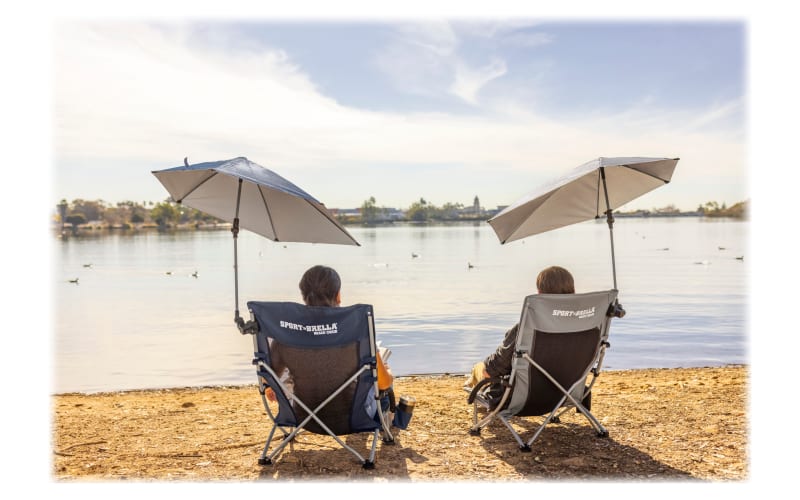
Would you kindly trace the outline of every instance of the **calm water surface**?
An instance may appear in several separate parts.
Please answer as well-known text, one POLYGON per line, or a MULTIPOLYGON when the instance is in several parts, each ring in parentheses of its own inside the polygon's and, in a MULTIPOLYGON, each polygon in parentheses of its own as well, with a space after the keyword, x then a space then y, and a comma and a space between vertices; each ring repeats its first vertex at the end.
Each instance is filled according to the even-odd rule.
MULTIPOLYGON (((343 304, 368 303, 374 306, 378 339, 394 351, 390 364, 395 374, 464 372, 494 349, 507 329, 517 322, 524 296, 535 292, 535 278, 540 269, 555 264, 568 268, 575 276, 578 293, 612 288, 609 235, 606 223, 593 220, 501 246, 488 223, 347 228, 362 247, 272 242, 248 232, 239 233, 240 311, 247 317, 246 300, 301 300, 297 286, 302 273, 315 263, 335 267, 343 279, 343 304)), ((234 326, 233 244, 229 230, 170 233, 117 234, 59 240, 54 243, 53 392, 88 392, 148 388, 255 383, 251 336, 242 336, 234 326)), ((747 222, 690 218, 618 219, 614 228, 619 299, 629 314, 613 323, 604 369, 709 366, 747 362, 747 222)))

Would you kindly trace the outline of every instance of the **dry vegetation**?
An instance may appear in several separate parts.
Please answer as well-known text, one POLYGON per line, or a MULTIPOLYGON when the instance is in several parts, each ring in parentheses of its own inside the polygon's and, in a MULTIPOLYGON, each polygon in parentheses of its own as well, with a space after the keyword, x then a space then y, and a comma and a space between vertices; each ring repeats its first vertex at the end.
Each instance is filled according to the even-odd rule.
MULTIPOLYGON (((473 412, 462 389, 464 376, 401 377, 395 384, 398 393, 415 395, 417 404, 409 430, 400 432, 394 445, 379 444, 375 470, 363 470, 354 456, 339 447, 332 438, 306 433, 298 436, 293 449, 287 448, 270 467, 256 464, 270 426, 255 386, 174 389, 95 394, 66 394, 53 396, 52 473, 55 481, 314 481, 447 481, 614 480, 659 481, 670 480, 743 481, 748 475, 747 367, 736 366, 719 368, 612 371, 603 373, 595 386, 592 411, 609 431, 609 438, 597 438, 585 418, 570 411, 559 424, 550 425, 533 445, 531 453, 521 453, 507 429, 498 421, 483 430, 481 437, 467 435, 473 412)), ((344 441, 366 454, 371 437, 350 435, 344 441)), ((518 430, 533 432, 537 418, 518 423, 518 430)))

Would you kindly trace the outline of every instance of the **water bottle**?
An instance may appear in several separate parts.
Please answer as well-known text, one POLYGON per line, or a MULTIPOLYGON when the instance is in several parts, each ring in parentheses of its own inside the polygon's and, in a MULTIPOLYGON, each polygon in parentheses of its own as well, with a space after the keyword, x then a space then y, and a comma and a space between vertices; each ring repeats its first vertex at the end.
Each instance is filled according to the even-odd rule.
POLYGON ((396 406, 396 412, 393 421, 393 425, 398 428, 404 430, 407 428, 412 416, 414 407, 416 403, 416 399, 412 396, 402 395, 399 400, 398 404, 396 406))

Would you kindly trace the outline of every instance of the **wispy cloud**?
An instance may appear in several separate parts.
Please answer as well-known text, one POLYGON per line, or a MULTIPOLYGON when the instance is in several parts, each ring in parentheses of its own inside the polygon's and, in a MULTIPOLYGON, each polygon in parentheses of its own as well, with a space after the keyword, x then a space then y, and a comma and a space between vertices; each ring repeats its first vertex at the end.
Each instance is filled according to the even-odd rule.
POLYGON ((411 93, 431 96, 442 95, 453 95, 472 105, 478 104, 478 95, 482 88, 493 80, 504 75, 507 70, 505 61, 498 57, 492 57, 486 64, 476 64, 467 61, 460 51, 464 34, 477 34, 482 37, 496 36, 498 28, 477 24, 471 24, 456 30, 450 23, 440 23, 404 26, 397 30, 397 35, 392 44, 382 50, 378 60, 379 67, 386 73, 400 90, 411 93))
POLYGON ((501 39, 519 32, 532 29, 541 24, 539 21, 523 18, 507 18, 492 20, 487 19, 475 20, 460 20, 455 25, 458 32, 466 36, 471 36, 489 39, 501 39))
POLYGON ((419 95, 434 96, 442 93, 443 83, 451 78, 458 40, 448 23, 427 23, 419 25, 404 25, 397 29, 391 42, 385 47, 379 48, 376 63, 383 73, 387 75, 392 85, 402 92, 419 95))
POLYGON ((505 62, 499 59, 493 59, 488 65, 478 68, 471 67, 460 62, 456 64, 455 80, 452 84, 449 89, 451 93, 472 104, 477 104, 477 96, 479 92, 487 83, 496 78, 503 76, 507 70, 505 62))
POLYGON ((515 32, 501 38, 501 42, 510 45, 525 47, 536 47, 546 45, 554 42, 554 37, 548 33, 542 32, 515 32))
POLYGON ((439 22, 427 22, 419 24, 408 24, 400 26, 397 31, 402 42, 414 46, 420 47, 423 51, 432 53, 439 57, 446 58, 452 55, 458 47, 459 41, 451 25, 446 22, 443 21, 439 22))
POLYGON ((742 99, 740 98, 731 101, 713 105, 711 107, 687 122, 685 129, 692 130, 700 129, 711 126, 725 126, 724 122, 743 110, 744 104, 742 99))
POLYGON ((531 48, 549 44, 554 41, 553 36, 545 32, 531 30, 535 23, 523 20, 502 21, 464 21, 456 23, 441 22, 400 26, 392 43, 379 51, 378 64, 399 90, 413 94, 431 96, 452 95, 471 105, 478 105, 480 91, 492 81, 505 75, 508 71, 507 62, 492 49, 501 45, 531 48), (483 60, 465 56, 466 46, 476 43, 484 47, 483 60))
POLYGON ((186 150, 187 142, 203 151, 219 148, 214 144, 239 145, 284 139, 282 131, 311 128, 308 116, 317 127, 332 126, 343 119, 336 102, 318 93, 309 78, 295 67, 281 50, 249 51, 237 54, 191 43, 182 28, 164 31, 147 25, 65 25, 60 31, 56 52, 56 146, 61 157, 110 157, 127 155, 131 158, 151 158, 177 148, 186 150))

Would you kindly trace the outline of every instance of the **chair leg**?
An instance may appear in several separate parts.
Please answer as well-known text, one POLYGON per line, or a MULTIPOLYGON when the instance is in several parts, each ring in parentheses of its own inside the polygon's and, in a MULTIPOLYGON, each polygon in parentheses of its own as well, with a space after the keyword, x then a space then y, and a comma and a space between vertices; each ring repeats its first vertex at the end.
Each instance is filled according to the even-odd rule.
POLYGON ((265 443, 265 445, 260 456, 258 460, 258 465, 271 465, 271 459, 267 459, 266 457, 269 446, 278 427, 277 425, 273 425, 272 429, 265 443))
POLYGON ((368 460, 363 460, 362 467, 366 469, 370 469, 374 468, 374 461, 376 452, 377 442, 381 431, 380 429, 376 429, 373 434, 372 444, 368 460))
POLYGON ((511 388, 506 388, 499 401, 495 401, 497 404, 493 406, 491 401, 478 394, 473 401, 473 426, 469 429, 469 434, 475 436, 481 435, 480 434, 481 429, 487 425, 497 416, 504 406, 505 401, 510 397, 511 388), (484 418, 479 421, 478 418, 478 410, 480 406, 486 409, 488 413, 484 418))
POLYGON ((469 434, 475 436, 480 436, 481 426, 478 425, 478 402, 477 398, 473 402, 473 410, 472 414, 473 424, 469 430, 469 434))
POLYGON ((577 411, 585 416, 592 426, 596 432, 598 437, 608 437, 608 432, 590 411, 585 407, 581 405, 576 407, 577 411))
MULTIPOLYGON (((481 429, 487 425, 497 416, 499 412, 499 407, 489 413, 486 417, 475 423, 471 428, 469 432, 472 435, 479 435, 481 429)), ((477 411, 477 408, 474 410, 477 411)))
POLYGON ((563 404, 566 398, 566 395, 559 403, 550 413, 536 431, 533 436, 526 444, 529 446, 535 441, 547 425, 557 418, 556 413, 563 404))
POLYGON ((391 432, 390 425, 392 421, 391 415, 393 415, 391 411, 385 412, 380 408, 378 409, 381 428, 382 440, 384 444, 391 445, 395 443, 394 438, 391 432))
POLYGON ((286 446, 292 444, 296 435, 302 430, 298 427, 288 434, 284 438, 272 452, 269 456, 266 456, 269 445, 272 439, 272 435, 274 434, 274 429, 266 443, 258 462, 261 465, 271 465, 273 460, 281 453, 286 446))
POLYGON ((502 415, 498 415, 498 416, 502 422, 508 429, 511 433, 513 437, 518 444, 521 451, 526 452, 531 450, 528 444, 524 443, 520 435, 516 431, 510 423, 509 419, 502 415))

